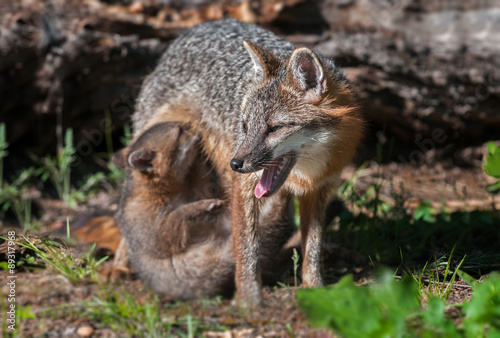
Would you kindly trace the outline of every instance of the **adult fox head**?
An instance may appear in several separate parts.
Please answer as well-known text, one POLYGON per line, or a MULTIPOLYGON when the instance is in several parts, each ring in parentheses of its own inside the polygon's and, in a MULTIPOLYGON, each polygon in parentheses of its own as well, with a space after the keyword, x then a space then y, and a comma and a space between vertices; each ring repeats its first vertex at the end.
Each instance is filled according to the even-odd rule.
POLYGON ((254 190, 257 198, 270 196, 286 183, 299 194, 311 188, 339 171, 350 161, 361 136, 361 121, 357 115, 352 94, 345 79, 331 61, 323 58, 307 48, 296 48, 289 58, 284 60, 279 58, 271 52, 245 41, 244 45, 250 56, 254 66, 254 80, 247 90, 241 106, 240 145, 230 164, 233 170, 242 173, 248 173, 262 170, 262 175, 254 190))

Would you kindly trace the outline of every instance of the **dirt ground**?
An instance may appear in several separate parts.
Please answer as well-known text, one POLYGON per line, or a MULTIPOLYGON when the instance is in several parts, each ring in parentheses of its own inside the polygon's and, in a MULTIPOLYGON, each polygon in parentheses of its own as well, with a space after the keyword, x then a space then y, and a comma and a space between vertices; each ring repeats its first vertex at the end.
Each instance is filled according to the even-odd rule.
MULTIPOLYGON (((113 282, 115 284, 87 283, 74 284, 50 269, 41 268, 31 269, 21 267, 16 270, 16 304, 21 307, 29 306, 35 318, 22 320, 18 325, 24 336, 67 337, 82 337, 90 334, 94 337, 119 337, 121 332, 114 332, 110 327, 82 314, 86 312, 82 302, 99 300, 106 285, 114 290, 125 290, 139 300, 154 297, 153 293, 142 283, 133 276, 113 282), (73 306, 66 308, 57 308, 69 304, 73 306)), ((190 314, 204 325, 204 335, 208 337, 280 337, 294 335, 298 337, 324 337, 333 336, 328 331, 313 329, 306 323, 304 314, 298 309, 294 287, 265 287, 264 292, 264 307, 245 312, 237 308, 231 299, 199 300, 180 303, 161 301, 162 306, 168 308, 167 315, 162 320, 174 323, 172 332, 187 333, 186 328, 182 323, 186 315, 190 314), (221 332, 216 329, 225 326, 229 331, 221 332)), ((458 169, 446 169, 441 166, 414 168, 394 163, 380 166, 371 162, 360 174, 355 186, 361 191, 376 183, 382 183, 381 197, 390 202, 394 200, 394 191, 405 198, 405 206, 410 209, 416 208, 422 200, 429 200, 438 210, 445 207, 453 211, 491 210, 495 204, 497 211, 500 207, 500 198, 493 199, 485 190, 485 186, 491 182, 480 168, 458 169)), ((334 250, 334 255, 324 263, 328 282, 335 282, 346 274, 353 274, 357 284, 366 284, 372 281, 373 266, 369 259, 341 242, 326 243, 334 250)), ((43 226, 37 233, 46 234, 65 223, 67 217, 71 218, 98 205, 112 212, 116 209, 116 194, 96 194, 88 205, 72 211, 63 207, 59 202, 46 200, 39 203, 42 211, 43 226)), ((471 298, 471 288, 460 281, 454 285, 448 301, 449 305, 459 303, 471 298)), ((88 243, 80 243, 68 249, 78 257, 88 247, 88 243)), ((109 267, 112 262, 112 250, 101 247, 99 255, 111 254, 111 258, 101 266, 109 267)), ((357 170, 352 165, 344 171, 343 178, 351 178, 357 170)), ((459 321, 460 312, 452 307, 446 315, 459 321)), ((0 228, 1 235, 14 228, 20 234, 18 229, 4 222, 0 228)), ((0 241, 0 261, 5 261, 6 245, 0 241)), ((30 254, 24 249, 18 248, 18 258, 30 254)), ((0 280, 7 281, 7 271, 0 270, 0 280)), ((10 290, 6 285, 1 285, 4 298, 10 290)))

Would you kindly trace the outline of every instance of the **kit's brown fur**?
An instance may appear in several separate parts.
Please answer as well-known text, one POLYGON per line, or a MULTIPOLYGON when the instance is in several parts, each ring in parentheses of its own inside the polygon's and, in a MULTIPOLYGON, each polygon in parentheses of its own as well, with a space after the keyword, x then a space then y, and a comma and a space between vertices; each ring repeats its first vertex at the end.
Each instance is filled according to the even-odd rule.
MULTIPOLYGON (((157 291, 172 298, 185 299, 218 294, 229 294, 234 288, 234 273, 233 240, 231 229, 231 215, 224 198, 219 181, 211 165, 204 157, 200 150, 199 137, 177 123, 165 122, 156 125, 147 130, 128 147, 116 154, 113 160, 117 166, 126 168, 126 179, 117 217, 124 236, 121 246, 117 253, 116 269, 122 271, 129 251, 130 261, 141 277, 157 291)), ((290 261, 291 248, 282 248, 293 232, 292 220, 293 211, 289 207, 288 198, 276 198, 268 207, 268 212, 261 214, 261 226, 258 230, 260 240, 263 275, 268 282, 278 280, 290 261)))

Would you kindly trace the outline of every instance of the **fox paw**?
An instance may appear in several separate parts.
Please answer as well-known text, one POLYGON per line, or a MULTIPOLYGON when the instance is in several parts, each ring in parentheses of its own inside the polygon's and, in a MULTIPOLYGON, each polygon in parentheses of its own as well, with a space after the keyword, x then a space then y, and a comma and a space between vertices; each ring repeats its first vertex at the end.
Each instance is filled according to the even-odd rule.
POLYGON ((215 211, 220 209, 225 206, 223 205, 225 204, 223 200, 217 199, 211 199, 204 201, 206 204, 205 210, 209 212, 215 211))
POLYGON ((195 202, 192 204, 195 210, 196 209, 193 214, 202 215, 220 211, 224 206, 225 204, 223 200, 217 199, 204 199, 206 200, 202 200, 195 202))
POLYGON ((128 278, 131 274, 131 272, 129 268, 125 266, 113 266, 113 267, 105 269, 101 272, 101 277, 107 281, 116 281, 116 280, 128 278))
POLYGON ((225 204, 223 200, 217 199, 204 199, 184 205, 176 210, 175 213, 172 213, 168 216, 175 220, 185 219, 190 220, 206 217, 210 217, 217 213, 222 211, 225 204))

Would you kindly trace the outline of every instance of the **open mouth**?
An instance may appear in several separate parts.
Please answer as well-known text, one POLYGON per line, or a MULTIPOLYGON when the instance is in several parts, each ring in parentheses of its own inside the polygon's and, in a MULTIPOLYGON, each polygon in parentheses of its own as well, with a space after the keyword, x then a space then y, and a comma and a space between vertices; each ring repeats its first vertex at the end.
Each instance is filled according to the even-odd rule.
POLYGON ((274 160, 273 164, 266 167, 263 170, 262 176, 255 188, 255 196, 260 199, 262 197, 268 197, 275 193, 285 182, 296 161, 295 157, 291 154, 286 154, 274 160))

